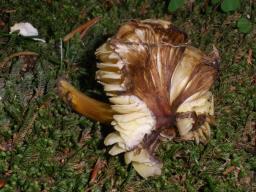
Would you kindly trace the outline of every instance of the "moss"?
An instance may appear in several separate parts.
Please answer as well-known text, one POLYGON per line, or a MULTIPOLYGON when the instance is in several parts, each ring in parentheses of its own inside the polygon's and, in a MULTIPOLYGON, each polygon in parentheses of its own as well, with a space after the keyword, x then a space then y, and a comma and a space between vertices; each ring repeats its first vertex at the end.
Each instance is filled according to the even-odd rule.
POLYGON ((256 18, 255 4, 251 4, 249 0, 242 1, 241 9, 228 13, 223 13, 218 6, 209 3, 207 7, 203 1, 195 1, 192 11, 185 5, 175 12, 170 14, 167 9, 169 1, 129 1, 117 0, 103 1, 85 0, 73 1, 69 0, 57 1, 50 0, 25 2, 25 1, 12 0, 2 2, 0 16, 5 25, 0 28, 0 62, 9 55, 18 51, 27 50, 37 52, 40 56, 34 61, 27 62, 31 67, 25 66, 22 58, 16 58, 1 69, 0 80, 0 95, 2 99, 0 105, 0 144, 5 150, 0 152, 0 178, 5 178, 6 184, 0 191, 83 191, 87 189, 94 191, 109 191, 113 189, 131 191, 252 191, 256 184, 251 175, 255 174, 256 168, 256 158, 244 148, 236 148, 242 141, 242 136, 250 114, 255 114, 256 107, 255 64, 256 49, 255 44, 255 28, 250 34, 241 34, 236 27, 236 23, 240 16, 250 15, 250 19, 255 26, 256 18), (171 142, 162 144, 158 153, 164 161, 164 168, 162 176, 145 180, 141 179, 130 166, 126 166, 121 157, 109 157, 103 143, 103 136, 107 133, 108 126, 98 124, 76 114, 58 98, 55 88, 56 79, 61 76, 66 76, 78 87, 91 96, 102 100, 106 99, 101 88, 94 79, 95 65, 94 50, 110 36, 114 34, 120 24, 131 18, 163 18, 171 20, 174 24, 188 33, 193 45, 210 52, 213 43, 221 53, 221 66, 219 80, 213 90, 216 101, 216 124, 213 128, 212 138, 208 145, 196 145, 192 142, 180 143, 171 142), (46 44, 38 42, 9 33, 9 27, 20 21, 31 22, 39 31, 40 37, 46 40, 46 44), (95 16, 101 16, 101 21, 92 28, 82 40, 77 36, 64 45, 61 54, 60 43, 61 39, 73 29, 95 16), (96 183, 90 183, 90 175, 95 163, 99 157, 107 161, 106 167, 101 170, 96 183), (249 49, 253 51, 252 65, 247 63, 247 57, 249 49), (237 168, 226 175, 222 175, 231 165, 237 168), (252 178, 247 182, 242 181, 247 177, 252 178))

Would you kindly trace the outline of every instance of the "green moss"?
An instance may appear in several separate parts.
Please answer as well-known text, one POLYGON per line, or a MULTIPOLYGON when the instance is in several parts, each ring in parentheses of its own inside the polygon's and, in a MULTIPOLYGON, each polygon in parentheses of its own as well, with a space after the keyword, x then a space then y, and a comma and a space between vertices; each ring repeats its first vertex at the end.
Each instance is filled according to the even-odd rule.
POLYGON ((237 20, 242 16, 250 15, 250 22, 255 26, 256 18, 255 5, 251 4, 249 0, 241 1, 241 8, 235 12, 223 13, 218 5, 211 4, 207 5, 202 1, 195 1, 191 12, 186 4, 174 13, 168 13, 168 7, 169 1, 121 1, 85 0, 73 1, 69 0, 57 1, 32 1, 28 3, 16 0, 2 2, 0 16, 5 25, 0 28, 0 62, 9 55, 18 51, 23 51, 27 50, 36 52, 40 55, 36 61, 29 63, 33 66, 22 72, 25 63, 19 58, 12 59, 5 68, 1 68, 0 79, 0 95, 2 99, 0 103, 0 143, 7 151, 0 151, 0 178, 5 178, 7 183, 0 191, 65 191, 83 191, 89 188, 93 191, 109 191, 113 189, 131 191, 251 191, 251 186, 256 186, 255 180, 251 179, 249 184, 241 181, 256 171, 256 158, 245 148, 237 148, 238 144, 243 142, 242 137, 249 115, 255 122, 256 97, 255 74, 256 67, 255 58, 256 53, 255 38, 255 28, 248 34, 241 33, 237 28, 237 20), (138 19, 151 18, 164 18, 171 21, 180 28, 187 32, 193 45, 210 52, 213 44, 218 48, 221 55, 221 65, 219 81, 213 89, 215 97, 216 124, 212 129, 212 139, 206 146, 196 145, 192 142, 177 143, 173 142, 162 144, 157 154, 164 160, 163 174, 159 177, 144 180, 139 177, 131 166, 126 166, 122 157, 110 157, 103 145, 103 138, 109 127, 91 121, 75 113, 57 97, 55 86, 56 80, 61 76, 67 76, 79 89, 96 98, 106 99, 100 86, 95 82, 95 49, 109 37, 115 33, 119 25, 129 19, 138 19), (39 31, 40 37, 46 40, 46 44, 38 42, 9 33, 9 27, 15 23, 22 21, 31 22, 39 31), (60 42, 63 37, 73 29, 95 16, 101 16, 101 21, 92 28, 82 40, 77 36, 73 38, 67 43, 63 45, 61 54, 60 42), (90 175, 95 163, 99 157, 107 161, 106 167, 101 170, 96 183, 90 183, 90 175), (250 48, 253 52, 252 65, 247 63, 247 55, 250 48), (232 166, 237 166, 235 170, 226 175, 222 173, 232 166), (87 133, 91 136, 82 141, 81 136, 87 133))

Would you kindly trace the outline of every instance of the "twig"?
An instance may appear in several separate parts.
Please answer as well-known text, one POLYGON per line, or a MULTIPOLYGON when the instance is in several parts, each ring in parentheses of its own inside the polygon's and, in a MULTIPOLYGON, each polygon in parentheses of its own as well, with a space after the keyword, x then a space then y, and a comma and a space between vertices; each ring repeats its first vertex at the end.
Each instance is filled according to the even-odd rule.
POLYGON ((98 160, 97 160, 92 172, 91 176, 90 183, 94 183, 95 182, 98 175, 98 174, 101 170, 106 164, 106 162, 101 160, 100 159, 99 157, 98 160))
POLYGON ((1 14, 1 12, 4 13, 15 13, 16 11, 16 9, 1 9, 0 12, 1 14))
POLYGON ((61 62, 60 68, 61 73, 62 72, 63 66, 63 42, 61 38, 60 41, 60 61, 61 59, 60 64, 61 62))
POLYGON ((96 17, 93 19, 88 21, 81 25, 77 28, 72 31, 64 37, 63 41, 66 42, 70 40, 76 33, 80 33, 80 38, 83 38, 87 31, 100 20, 100 17, 96 17))
POLYGON ((4 68, 5 66, 12 58, 20 56, 30 56, 28 55, 38 56, 39 54, 35 52, 27 51, 21 51, 23 52, 19 52, 12 54, 4 59, 1 63, 0 61, 0 69, 4 68))
POLYGON ((225 176, 232 172, 236 169, 236 166, 232 166, 228 168, 223 172, 223 175, 225 176))
POLYGON ((252 65, 252 61, 253 53, 251 47, 248 52, 247 61, 248 64, 252 65))

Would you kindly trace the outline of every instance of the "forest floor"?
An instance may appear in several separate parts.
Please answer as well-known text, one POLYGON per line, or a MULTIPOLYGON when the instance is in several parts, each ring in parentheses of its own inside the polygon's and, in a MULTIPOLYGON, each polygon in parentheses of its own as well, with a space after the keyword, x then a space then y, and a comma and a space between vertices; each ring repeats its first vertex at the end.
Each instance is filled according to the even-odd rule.
POLYGON ((17 0, 3 0, 0 6, 0 164, 0 191, 6 192, 23 191, 27 192, 48 191, 64 192, 75 191, 137 191, 192 191, 256 191, 256 42, 256 32, 255 27, 245 33, 238 29, 237 21, 244 16, 254 25, 256 24, 256 1, 247 0, 241 1, 241 7, 234 11, 224 12, 219 3, 213 5, 212 1, 196 1, 192 4, 187 3, 172 13, 168 7, 169 1, 158 0, 154 1, 110 0, 68 0, 58 1, 46 0, 25 2, 17 0), (96 61, 94 53, 99 46, 115 33, 120 25, 130 19, 145 19, 147 18, 159 18, 171 21, 175 25, 188 34, 192 45, 208 53, 212 51, 212 44, 217 47, 221 55, 220 76, 212 90, 215 96, 215 110, 216 122, 212 129, 211 139, 207 145, 197 145, 193 142, 167 142, 162 144, 157 152, 164 164, 161 176, 150 178, 146 180, 141 178, 130 165, 125 164, 122 156, 111 157, 103 143, 105 131, 113 128, 90 120, 77 114, 59 98, 56 89, 56 83, 59 77, 65 76, 69 81, 83 92, 92 97, 107 101, 101 86, 95 80, 96 61), (40 38, 44 39, 46 43, 20 36, 16 33, 9 34, 10 27, 18 22, 29 22, 38 29, 40 38), (102 19, 81 39, 78 34, 65 43, 63 41, 64 36, 85 22, 98 16, 102 19), (100 170, 95 170, 96 161, 100 164, 100 170), (37 54, 25 55, 26 50, 37 54), (92 177, 92 170, 96 171, 96 175, 92 177), (19 56, 12 55, 20 52, 19 56))

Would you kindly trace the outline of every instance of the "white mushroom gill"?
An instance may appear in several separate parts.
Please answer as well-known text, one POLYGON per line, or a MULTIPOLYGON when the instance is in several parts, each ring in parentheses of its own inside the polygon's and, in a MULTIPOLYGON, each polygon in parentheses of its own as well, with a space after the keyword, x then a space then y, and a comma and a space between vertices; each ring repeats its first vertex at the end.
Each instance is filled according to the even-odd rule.
POLYGON ((105 138, 104 143, 106 145, 113 145, 108 154, 115 155, 125 152, 126 164, 132 163, 136 171, 144 178, 154 175, 160 175, 162 164, 153 160, 146 150, 142 149, 139 153, 135 153, 135 147, 141 143, 145 135, 148 135, 155 129, 156 121, 154 116, 143 101, 134 95, 124 95, 116 96, 116 92, 121 92, 126 90, 125 86, 122 83, 122 79, 121 70, 124 65, 119 57, 115 53, 111 52, 110 46, 104 43, 96 52, 97 57, 103 62, 96 65, 99 69, 95 76, 103 86, 108 95, 112 96, 109 99, 112 104, 112 109, 117 113, 113 117, 112 125, 114 126, 115 132, 111 133, 105 138))
MULTIPOLYGON (((183 102, 179 107, 177 111, 179 113, 193 111, 198 115, 209 115, 213 116, 214 114, 213 100, 213 96, 211 92, 209 91, 202 95, 199 93, 193 95, 183 102)), ((177 126, 179 133, 184 139, 189 140, 193 140, 193 136, 198 144, 201 139, 199 138, 202 138, 202 142, 206 141, 205 137, 209 137, 210 135, 210 129, 208 129, 209 125, 206 121, 205 124, 204 124, 197 130, 188 135, 187 135, 191 130, 193 126, 194 122, 194 119, 190 117, 185 117, 187 118, 178 118, 176 119, 177 123, 177 126), (202 130, 204 130, 205 136, 202 134, 202 130), (197 137, 198 132, 199 136, 197 137)))

